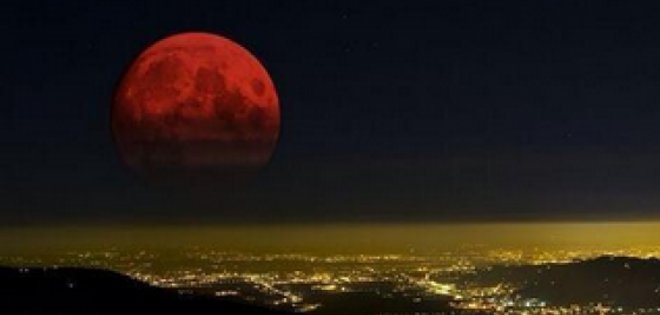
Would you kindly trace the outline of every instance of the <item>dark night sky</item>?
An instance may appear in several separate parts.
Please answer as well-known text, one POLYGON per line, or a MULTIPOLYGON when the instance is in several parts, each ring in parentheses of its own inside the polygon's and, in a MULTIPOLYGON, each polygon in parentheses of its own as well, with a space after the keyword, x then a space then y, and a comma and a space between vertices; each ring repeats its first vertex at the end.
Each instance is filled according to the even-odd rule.
POLYGON ((18 1, 3 3, 0 24, 4 38, 0 54, 3 60, 0 174, 0 221, 9 224, 49 222, 137 222, 184 221, 198 222, 420 220, 595 219, 659 217, 660 209, 660 6, 651 1, 377 1, 211 1, 18 1), (179 193, 150 186, 127 171, 117 157, 109 128, 110 97, 125 67, 149 44, 172 33, 192 30, 213 32, 232 38, 252 51, 267 68, 277 86, 283 115, 281 139, 272 162, 251 186, 232 192, 179 193))

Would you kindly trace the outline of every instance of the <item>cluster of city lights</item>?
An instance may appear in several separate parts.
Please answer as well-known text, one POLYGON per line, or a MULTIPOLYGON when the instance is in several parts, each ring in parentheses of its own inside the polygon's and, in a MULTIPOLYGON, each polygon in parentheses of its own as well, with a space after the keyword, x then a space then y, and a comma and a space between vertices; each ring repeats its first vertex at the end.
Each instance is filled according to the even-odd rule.
POLYGON ((409 299, 414 304, 440 297, 448 299, 455 310, 478 311, 501 315, 528 314, 660 314, 660 308, 651 308, 630 310, 617 306, 591 302, 580 305, 552 305, 541 298, 527 298, 519 296, 514 285, 502 282, 492 286, 477 286, 453 281, 457 275, 473 273, 479 268, 495 265, 536 265, 550 263, 562 263, 604 255, 628 256, 645 258, 660 257, 660 248, 634 248, 610 250, 594 249, 550 251, 546 250, 490 249, 465 256, 465 252, 445 252, 427 256, 407 254, 387 255, 315 255, 300 253, 278 254, 238 253, 192 248, 181 252, 176 255, 139 250, 129 252, 113 249, 103 251, 74 252, 46 257, 24 257, 20 256, 0 257, 0 263, 6 265, 57 265, 95 267, 116 270, 158 287, 174 288, 183 293, 202 293, 224 298, 230 297, 302 312, 308 312, 324 306, 314 301, 308 301, 307 294, 311 292, 326 294, 338 294, 362 290, 371 290, 382 297, 390 297, 394 292, 409 299), (376 284, 392 284, 385 287, 376 284))

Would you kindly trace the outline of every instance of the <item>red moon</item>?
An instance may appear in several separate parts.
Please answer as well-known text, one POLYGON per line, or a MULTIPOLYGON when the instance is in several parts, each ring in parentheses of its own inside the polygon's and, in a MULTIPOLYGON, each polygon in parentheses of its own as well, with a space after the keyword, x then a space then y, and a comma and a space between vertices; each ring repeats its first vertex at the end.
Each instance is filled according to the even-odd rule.
POLYGON ((111 115, 111 127, 120 156, 131 169, 148 177, 167 178, 186 177, 235 175, 258 170, 269 161, 277 142, 280 128, 280 115, 279 102, 273 82, 261 63, 247 50, 229 39, 209 33, 181 33, 163 39, 150 46, 137 57, 126 71, 115 92, 111 115))

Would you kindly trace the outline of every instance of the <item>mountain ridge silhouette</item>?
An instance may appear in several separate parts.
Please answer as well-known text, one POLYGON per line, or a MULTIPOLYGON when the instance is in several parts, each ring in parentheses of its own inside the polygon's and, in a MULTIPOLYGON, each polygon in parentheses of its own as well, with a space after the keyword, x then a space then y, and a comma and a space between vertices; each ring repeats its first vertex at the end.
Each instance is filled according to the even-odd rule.
POLYGON ((192 315, 203 314, 252 315, 290 315, 290 313, 218 298, 209 296, 181 294, 174 289, 158 288, 113 271, 99 269, 66 267, 60 268, 20 268, 0 267, 0 314, 45 315, 59 314, 86 315, 113 315, 125 313, 134 314, 188 314, 192 315))

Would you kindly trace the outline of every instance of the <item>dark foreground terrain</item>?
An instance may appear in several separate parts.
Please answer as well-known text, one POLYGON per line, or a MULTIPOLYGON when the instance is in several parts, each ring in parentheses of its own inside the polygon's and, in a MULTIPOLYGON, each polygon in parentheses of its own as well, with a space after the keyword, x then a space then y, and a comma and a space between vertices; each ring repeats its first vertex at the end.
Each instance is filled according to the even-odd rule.
POLYGON ((175 290, 156 288, 114 272, 101 270, 73 268, 0 268, 0 314, 50 315, 55 314, 91 315, 142 314, 185 314, 272 315, 286 315, 287 313, 215 298, 180 294, 175 290))

